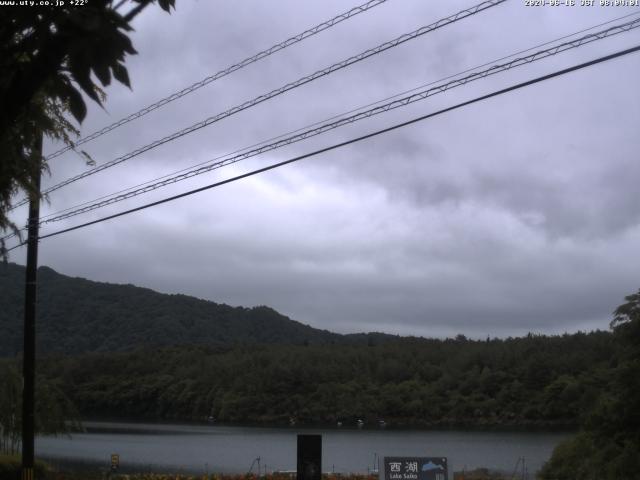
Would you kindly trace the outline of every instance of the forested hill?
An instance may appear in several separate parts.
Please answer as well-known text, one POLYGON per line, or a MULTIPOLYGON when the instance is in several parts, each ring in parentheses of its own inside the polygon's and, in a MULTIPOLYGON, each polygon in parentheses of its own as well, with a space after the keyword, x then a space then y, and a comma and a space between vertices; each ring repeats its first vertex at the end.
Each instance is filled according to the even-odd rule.
MULTIPOLYGON (((38 280, 37 339, 38 354, 57 353, 74 354, 88 352, 123 351, 142 346, 261 344, 305 344, 366 343, 370 336, 364 335, 345 336, 314 328, 291 319, 266 306, 252 308, 234 307, 183 295, 169 295, 130 285, 118 285, 65 276, 47 267, 40 267, 38 280)), ((13 356, 22 350, 22 332, 25 267, 9 263, 0 267, 0 356, 13 356)), ((384 334, 371 334, 378 341, 384 338, 384 334)))
POLYGON ((39 372, 67 392, 84 417, 180 420, 204 420, 212 416, 219 422, 257 425, 287 425, 292 418, 298 425, 335 425, 339 421, 352 428, 360 418, 369 426, 376 426, 382 418, 389 427, 478 426, 573 426, 578 424, 598 400, 601 392, 612 392, 615 367, 621 353, 610 332, 594 332, 551 337, 530 335, 523 338, 483 341, 466 340, 462 337, 445 340, 403 338, 379 345, 282 345, 274 346, 145 348, 123 353, 100 353, 50 358, 39 364, 39 372))

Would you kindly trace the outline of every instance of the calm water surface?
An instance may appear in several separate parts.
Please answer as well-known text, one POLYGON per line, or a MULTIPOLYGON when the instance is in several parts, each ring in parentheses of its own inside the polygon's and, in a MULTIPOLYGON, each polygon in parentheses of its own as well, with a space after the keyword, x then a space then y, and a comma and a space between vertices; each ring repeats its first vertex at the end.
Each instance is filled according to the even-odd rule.
POLYGON ((532 473, 538 470, 549 457, 555 445, 571 434, 564 433, 366 430, 334 429, 256 428, 215 426, 165 425, 103 422, 86 422, 87 433, 75 434, 70 437, 39 437, 36 441, 36 454, 63 464, 67 462, 81 462, 108 467, 112 452, 120 455, 121 470, 133 469, 149 471, 247 473, 254 459, 260 457, 262 470, 294 470, 296 461, 296 435, 300 433, 316 433, 323 435, 323 471, 366 473, 374 464, 374 456, 410 456, 415 455, 448 457, 450 469, 457 470, 484 467, 512 472, 519 457, 525 457, 527 470, 532 473))

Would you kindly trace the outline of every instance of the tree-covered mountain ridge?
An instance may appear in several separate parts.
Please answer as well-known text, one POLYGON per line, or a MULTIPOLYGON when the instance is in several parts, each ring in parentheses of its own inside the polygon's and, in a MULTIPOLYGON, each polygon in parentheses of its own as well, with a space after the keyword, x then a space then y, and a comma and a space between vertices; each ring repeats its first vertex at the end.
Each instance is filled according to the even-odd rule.
MULTIPOLYGON (((129 284, 112 284, 71 277, 59 273, 48 267, 41 266, 38 273, 37 344, 38 354, 76 354, 90 352, 124 351, 143 346, 264 344, 304 344, 363 343, 396 337, 376 333, 343 335, 315 328, 289 318, 266 306, 248 308, 231 306, 180 294, 165 294, 129 284)), ((0 266, 0 356, 14 356, 22 350, 25 267, 9 262, 0 266)))
POLYGON ((484 340, 403 338, 379 344, 357 345, 307 345, 183 346, 51 357, 40 363, 40 373, 69 393, 71 399, 85 418, 117 418, 201 421, 210 417, 227 424, 266 425, 287 425, 292 418, 298 425, 336 425, 337 421, 353 427, 360 418, 368 425, 376 425, 383 419, 389 427, 473 426, 478 427, 513 426, 567 427, 578 425, 598 400, 602 392, 611 390, 613 374, 619 354, 611 332, 592 332, 550 337, 531 335, 521 338, 484 340))

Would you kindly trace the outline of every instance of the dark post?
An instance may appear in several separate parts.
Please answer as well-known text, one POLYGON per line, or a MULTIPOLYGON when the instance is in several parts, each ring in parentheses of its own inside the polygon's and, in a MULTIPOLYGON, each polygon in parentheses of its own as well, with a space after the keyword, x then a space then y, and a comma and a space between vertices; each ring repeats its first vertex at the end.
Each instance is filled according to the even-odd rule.
MULTIPOLYGON (((29 208, 26 274, 24 322, 23 375, 22 447, 22 480, 33 480, 35 419, 34 410, 35 370, 35 327, 38 243, 39 227, 39 201, 41 168, 39 159, 38 165, 34 180, 36 193, 30 197, 29 208)), ((41 137, 34 153, 41 157, 42 149, 42 140, 41 137)))
POLYGON ((322 439, 321 435, 298 435, 297 440, 297 480, 321 480, 322 468, 321 470, 322 447, 322 439))

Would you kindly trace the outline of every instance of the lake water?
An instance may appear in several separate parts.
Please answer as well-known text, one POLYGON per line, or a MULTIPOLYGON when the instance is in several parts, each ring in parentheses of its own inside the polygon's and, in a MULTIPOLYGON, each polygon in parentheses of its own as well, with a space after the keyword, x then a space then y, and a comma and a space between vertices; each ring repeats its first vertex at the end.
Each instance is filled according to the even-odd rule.
POLYGON ((534 473, 549 458, 555 445, 571 435, 566 433, 453 431, 417 431, 337 429, 257 428, 215 426, 117 423, 109 422, 86 422, 87 432, 66 437, 39 437, 36 441, 36 454, 61 465, 80 462, 108 468, 112 452, 120 455, 121 472, 139 470, 202 473, 214 472, 227 473, 247 473, 255 458, 260 457, 261 471, 295 470, 297 434, 322 434, 322 471, 366 473, 373 468, 375 456, 439 456, 448 457, 450 471, 483 467, 512 472, 519 457, 525 457, 527 471, 534 473))

